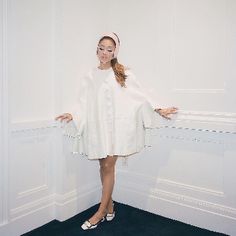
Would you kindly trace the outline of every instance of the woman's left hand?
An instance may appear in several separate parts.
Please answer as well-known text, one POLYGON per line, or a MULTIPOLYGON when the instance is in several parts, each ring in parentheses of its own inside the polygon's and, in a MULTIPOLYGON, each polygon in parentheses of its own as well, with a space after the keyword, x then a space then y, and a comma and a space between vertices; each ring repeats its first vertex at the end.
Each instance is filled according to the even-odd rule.
POLYGON ((159 108, 155 109, 156 112, 163 117, 167 119, 171 119, 170 116, 171 115, 177 113, 178 109, 179 108, 173 107, 168 107, 170 108, 165 108, 161 109, 159 108))

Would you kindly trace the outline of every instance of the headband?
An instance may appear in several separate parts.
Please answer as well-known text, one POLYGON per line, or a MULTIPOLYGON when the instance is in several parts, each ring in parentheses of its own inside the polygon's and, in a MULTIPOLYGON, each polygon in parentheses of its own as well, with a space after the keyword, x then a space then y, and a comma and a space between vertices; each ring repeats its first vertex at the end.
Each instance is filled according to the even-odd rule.
POLYGON ((115 44, 114 58, 118 58, 117 57, 119 50, 120 42, 118 37, 115 33, 111 32, 109 32, 104 34, 100 37, 99 41, 104 37, 108 37, 114 40, 114 41, 116 45, 115 44))

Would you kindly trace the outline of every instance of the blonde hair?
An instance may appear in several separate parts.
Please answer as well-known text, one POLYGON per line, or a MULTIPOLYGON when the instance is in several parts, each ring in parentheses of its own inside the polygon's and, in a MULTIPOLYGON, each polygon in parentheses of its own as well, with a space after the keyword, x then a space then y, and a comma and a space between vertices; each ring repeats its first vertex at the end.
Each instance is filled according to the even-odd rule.
POLYGON ((117 81, 121 86, 122 87, 126 87, 125 82, 125 81, 127 77, 127 75, 125 73, 125 69, 123 65, 118 62, 117 58, 115 58, 111 60, 111 65, 115 75, 115 77, 117 81))

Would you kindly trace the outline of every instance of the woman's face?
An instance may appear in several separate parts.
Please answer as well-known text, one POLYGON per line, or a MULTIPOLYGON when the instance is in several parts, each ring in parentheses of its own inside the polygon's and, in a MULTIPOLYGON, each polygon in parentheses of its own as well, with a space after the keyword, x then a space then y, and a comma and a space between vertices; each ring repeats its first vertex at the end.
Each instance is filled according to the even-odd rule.
POLYGON ((113 41, 110 39, 103 39, 98 45, 97 51, 97 55, 100 62, 100 63, 105 64, 109 62, 113 59, 115 49, 115 45, 113 41))

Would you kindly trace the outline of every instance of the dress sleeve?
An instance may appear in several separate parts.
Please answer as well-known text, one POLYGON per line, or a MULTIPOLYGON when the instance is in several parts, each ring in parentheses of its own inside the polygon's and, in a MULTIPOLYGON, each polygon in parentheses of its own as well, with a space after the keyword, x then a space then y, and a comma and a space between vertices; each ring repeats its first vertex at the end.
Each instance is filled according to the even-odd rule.
POLYGON ((125 82, 127 87, 131 87, 135 89, 145 97, 146 99, 150 104, 154 111, 157 108, 159 108, 158 104, 154 98, 148 93, 148 89, 143 86, 140 81, 137 80, 135 75, 129 70, 126 70, 126 73, 127 77, 126 82, 125 82))
POLYGON ((86 107, 87 101, 88 83, 89 77, 88 75, 81 79, 78 85, 77 92, 77 98, 74 106, 73 107, 71 112, 73 119, 75 125, 78 130, 81 129, 81 125, 82 127, 86 118, 86 107))

